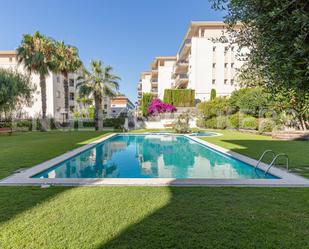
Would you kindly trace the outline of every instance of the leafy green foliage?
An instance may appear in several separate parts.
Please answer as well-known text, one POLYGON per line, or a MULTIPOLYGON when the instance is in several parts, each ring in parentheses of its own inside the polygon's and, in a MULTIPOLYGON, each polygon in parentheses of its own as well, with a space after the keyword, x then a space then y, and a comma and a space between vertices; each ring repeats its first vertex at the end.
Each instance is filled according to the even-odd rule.
POLYGON ((144 93, 142 97, 141 103, 141 107, 142 115, 145 117, 149 116, 148 115, 148 111, 147 111, 150 104, 154 98, 154 95, 151 93, 144 93))
POLYGON ((110 66, 104 66, 101 60, 97 61, 94 60, 90 62, 91 71, 84 69, 83 72, 83 76, 78 78, 77 88, 79 88, 79 93, 82 98, 87 97, 93 97, 95 104, 95 111, 94 115, 95 127, 96 130, 103 130, 103 121, 102 123, 103 116, 103 112, 102 108, 104 96, 112 97, 116 95, 116 91, 118 91, 119 87, 119 83, 120 77, 114 74, 113 73, 113 68, 110 66))
POLYGON ((246 116, 241 120, 240 124, 240 128, 245 129, 253 130, 257 130, 258 126, 258 119, 254 117, 250 116, 246 116))
POLYGON ((264 132, 272 132, 275 126, 275 122, 272 119, 268 118, 264 118, 266 119, 261 119, 259 123, 259 132, 263 133, 264 132))
POLYGON ((228 10, 225 20, 229 25, 230 29, 241 48, 246 47, 251 51, 244 56, 247 62, 241 75, 248 80, 253 75, 251 84, 264 86, 272 95, 279 111, 286 108, 294 110, 294 117, 299 121, 297 126, 301 129, 309 128, 309 38, 308 34, 309 30, 309 4, 308 0, 300 0, 294 1, 288 0, 272 1, 212 0, 215 8, 220 9, 224 8, 228 10), (240 28, 238 22, 244 23, 240 28))
MULTIPOLYGON (((0 115, 2 111, 6 113, 19 109, 21 104, 30 104, 32 95, 34 88, 30 81, 29 77, 24 76, 24 75, 14 71, 10 70, 0 69, 0 115)), ((1 114, 0 117, 1 119, 1 114)))
POLYGON ((253 116, 258 117, 260 111, 265 110, 269 107, 270 107, 269 94, 266 93, 263 88, 258 87, 256 88, 245 88, 235 91, 232 93, 230 98, 229 99, 230 105, 234 110, 252 114, 253 116))
POLYGON ((216 90, 215 89, 211 89, 210 100, 214 100, 216 97, 216 90))
POLYGON ((189 89, 165 89, 164 94, 163 102, 173 105, 177 107, 191 107, 195 106, 195 90, 189 89))
POLYGON ((199 103, 198 105, 198 109, 201 114, 202 114, 204 118, 208 119, 212 117, 223 115, 225 115, 230 111, 229 102, 228 98, 224 97, 218 97, 214 99, 209 101, 199 103))

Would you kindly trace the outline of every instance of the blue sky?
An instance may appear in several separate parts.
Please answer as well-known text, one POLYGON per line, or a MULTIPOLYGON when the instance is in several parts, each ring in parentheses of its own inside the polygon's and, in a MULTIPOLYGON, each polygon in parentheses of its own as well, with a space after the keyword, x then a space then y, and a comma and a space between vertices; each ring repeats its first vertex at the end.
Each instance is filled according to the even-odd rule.
POLYGON ((100 59, 113 66, 116 73, 122 78, 120 90, 135 102, 136 98, 136 86, 141 71, 148 70, 151 62, 155 56, 175 55, 186 32, 190 21, 209 20, 222 20, 223 13, 212 10, 208 0, 43 0, 31 0, 25 1, 19 0, 0 0, 1 13, 0 20, 2 27, 0 31, 0 50, 8 50, 15 49, 19 44, 23 33, 32 33, 37 30, 58 40, 63 40, 67 43, 78 47, 83 62, 87 67, 91 59, 100 59))

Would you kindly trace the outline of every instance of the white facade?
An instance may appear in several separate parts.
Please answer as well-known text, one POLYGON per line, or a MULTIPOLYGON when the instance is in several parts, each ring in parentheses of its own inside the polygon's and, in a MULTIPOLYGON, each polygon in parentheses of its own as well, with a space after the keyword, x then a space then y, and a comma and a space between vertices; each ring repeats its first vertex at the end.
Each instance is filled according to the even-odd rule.
MULTIPOLYGON (((47 108, 46 113, 48 117, 52 117, 60 121, 64 120, 64 90, 63 83, 64 77, 61 75, 50 73, 46 78, 46 98, 47 108)), ((41 117, 41 113, 42 107, 40 87, 39 80, 39 75, 31 73, 31 83, 36 89, 33 95, 32 102, 31 106, 27 107, 23 107, 21 111, 23 118, 34 117, 41 117)), ((0 68, 16 70, 21 73, 27 75, 28 73, 23 66, 18 64, 15 51, 0 51, 0 68)), ((74 74, 69 74, 69 107, 72 112, 76 102, 76 80, 77 76, 74 72, 74 74)))
POLYGON ((195 90, 196 98, 202 101, 209 100, 212 88, 216 90, 217 96, 228 96, 239 87, 237 80, 237 70, 242 66, 243 62, 236 58, 238 47, 236 43, 231 43, 231 38, 227 32, 225 24, 220 22, 193 22, 190 27, 179 51, 177 55, 177 60, 174 69, 175 88, 189 88, 195 90))
POLYGON ((151 72, 142 72, 140 77, 140 81, 139 81, 137 89, 138 91, 138 105, 140 105, 140 103, 143 93, 150 93, 151 91, 151 72))
POLYGON ((156 81, 157 84, 152 86, 156 87, 153 89, 157 89, 157 94, 159 99, 163 100, 164 94, 164 90, 166 89, 170 89, 172 86, 172 77, 174 65, 176 61, 176 57, 157 57, 155 61, 154 60, 153 70, 157 71, 157 75, 155 76, 158 78, 152 78, 152 83, 153 85, 156 81))
POLYGON ((227 31, 226 25, 222 22, 192 22, 188 30, 176 57, 156 57, 154 61, 151 65, 150 80, 148 75, 147 82, 143 74, 140 82, 141 86, 139 94, 140 99, 143 92, 151 92, 157 94, 160 99, 163 99, 165 89, 174 88, 186 88, 195 90, 196 100, 203 101, 210 99, 211 90, 215 88, 217 96, 229 96, 232 92, 240 87, 237 77, 237 70, 243 65, 243 61, 240 60, 237 55, 239 49, 236 43, 233 43, 231 38, 227 31))

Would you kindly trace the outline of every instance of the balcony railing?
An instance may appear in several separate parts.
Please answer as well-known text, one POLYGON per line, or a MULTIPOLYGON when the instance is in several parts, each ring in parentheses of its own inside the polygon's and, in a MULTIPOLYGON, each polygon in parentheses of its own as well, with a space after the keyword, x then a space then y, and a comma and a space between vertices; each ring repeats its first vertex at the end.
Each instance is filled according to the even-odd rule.
POLYGON ((177 79, 188 79, 188 75, 186 74, 178 74, 176 78, 177 79))
POLYGON ((186 39, 183 43, 179 51, 179 53, 181 53, 183 49, 186 45, 191 45, 191 39, 186 39))
POLYGON ((182 65, 187 65, 189 63, 188 60, 180 60, 176 62, 176 64, 177 66, 182 65))

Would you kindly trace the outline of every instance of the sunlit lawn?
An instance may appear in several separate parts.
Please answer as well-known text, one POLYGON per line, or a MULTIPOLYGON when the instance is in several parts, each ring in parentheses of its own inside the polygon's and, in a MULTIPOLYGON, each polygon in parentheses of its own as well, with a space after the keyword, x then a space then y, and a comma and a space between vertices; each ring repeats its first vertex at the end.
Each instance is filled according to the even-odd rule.
MULTIPOLYGON (((309 177, 309 141, 285 141, 272 139, 270 136, 265 136, 243 133, 235 131, 225 130, 217 130, 215 131, 221 133, 225 136, 212 137, 202 138, 205 140, 214 144, 248 156, 257 159, 259 159, 263 152, 270 149, 277 153, 285 153, 289 156, 290 162, 290 168, 293 172, 304 176, 309 177)), ((270 162, 270 157, 264 157, 266 158, 265 162, 270 162)), ((281 160, 279 163, 283 163, 281 160)), ((283 168, 286 165, 282 165, 283 168)))
MULTIPOLYGON (((228 248, 309 248, 309 190, 304 188, 261 188, 157 187, 52 187, 45 189, 34 187, 0 187, 0 248, 32 249, 41 248, 88 248, 228 248)), ((10 136, 0 136, 0 172, 2 178, 19 168, 34 165, 82 145, 102 135, 100 132, 73 132, 25 133, 10 136)), ((245 154, 258 155, 258 150, 262 150, 261 139, 265 144, 268 138, 254 137, 225 131, 225 136, 206 139, 209 141, 245 154), (252 141, 257 141, 259 148, 247 148, 252 141)), ((298 150, 306 150, 300 142, 298 150)), ((287 150, 288 147, 279 147, 287 150)))

